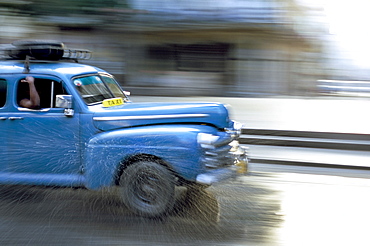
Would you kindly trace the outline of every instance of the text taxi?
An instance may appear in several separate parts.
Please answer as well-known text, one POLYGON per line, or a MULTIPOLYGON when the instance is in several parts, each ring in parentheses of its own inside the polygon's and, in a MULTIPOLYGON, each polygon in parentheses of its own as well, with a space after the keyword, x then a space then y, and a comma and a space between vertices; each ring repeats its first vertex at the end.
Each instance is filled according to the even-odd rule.
POLYGON ((0 61, 0 156, 0 184, 13 184, 74 187, 91 189, 114 188, 118 193, 124 204, 133 212, 141 216, 154 217, 166 215, 174 205, 175 186, 202 187, 246 173, 248 165, 246 151, 237 143, 241 128, 240 124, 230 120, 228 110, 224 105, 216 103, 132 103, 127 96, 110 74, 98 68, 74 62, 74 60, 89 58, 90 52, 83 50, 71 50, 66 48, 63 43, 51 41, 17 41, 4 51, 7 57, 0 61))

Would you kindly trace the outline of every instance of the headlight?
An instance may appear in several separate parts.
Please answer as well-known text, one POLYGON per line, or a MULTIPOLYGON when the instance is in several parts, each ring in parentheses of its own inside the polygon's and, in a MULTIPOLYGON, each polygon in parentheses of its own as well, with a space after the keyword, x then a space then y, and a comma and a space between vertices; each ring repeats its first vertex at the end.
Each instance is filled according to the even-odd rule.
POLYGON ((197 142, 202 145, 204 144, 207 145, 213 145, 220 137, 215 135, 204 133, 199 133, 197 136, 197 142))
POLYGON ((241 134, 242 129, 244 126, 244 124, 239 122, 233 121, 232 120, 233 125, 232 123, 232 128, 228 128, 224 130, 227 130, 225 131, 231 134, 234 138, 238 138, 241 134))
POLYGON ((233 123, 233 128, 236 130, 241 131, 241 130, 244 126, 244 124, 240 122, 233 121, 234 125, 233 123))

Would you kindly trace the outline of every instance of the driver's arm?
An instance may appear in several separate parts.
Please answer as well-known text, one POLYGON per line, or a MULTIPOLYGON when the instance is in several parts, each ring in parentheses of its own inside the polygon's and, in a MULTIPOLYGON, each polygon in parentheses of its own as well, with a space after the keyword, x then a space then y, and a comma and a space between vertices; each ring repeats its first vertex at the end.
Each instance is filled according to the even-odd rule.
POLYGON ((30 76, 28 76, 23 80, 20 82, 25 82, 29 84, 30 95, 30 99, 22 99, 19 104, 20 104, 20 106, 28 108, 36 108, 40 106, 40 98, 38 93, 34 84, 34 78, 30 76))

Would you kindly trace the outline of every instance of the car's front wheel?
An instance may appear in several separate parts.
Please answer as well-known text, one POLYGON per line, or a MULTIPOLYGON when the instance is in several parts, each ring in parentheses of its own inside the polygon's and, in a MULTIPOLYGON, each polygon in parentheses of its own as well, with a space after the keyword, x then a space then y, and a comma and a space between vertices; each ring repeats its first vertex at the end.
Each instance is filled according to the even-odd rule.
POLYGON ((119 184, 119 194, 124 204, 132 211, 140 216, 149 217, 160 217, 167 214, 172 210, 174 203, 175 183, 173 173, 164 166, 152 161, 139 161, 126 168, 121 176, 119 184))

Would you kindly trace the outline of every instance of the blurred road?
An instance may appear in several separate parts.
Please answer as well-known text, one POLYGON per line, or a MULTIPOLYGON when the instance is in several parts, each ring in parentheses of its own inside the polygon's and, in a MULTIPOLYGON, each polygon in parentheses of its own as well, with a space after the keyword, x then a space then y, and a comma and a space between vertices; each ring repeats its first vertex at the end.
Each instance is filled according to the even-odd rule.
MULTIPOLYGON (((134 216, 127 211, 113 193, 109 194, 84 190, 62 189, 55 189, 39 187, 9 186, 0 186, 0 246, 23 245, 36 246, 51 245, 64 246, 77 245, 81 246, 126 245, 171 245, 238 246, 242 245, 253 246, 306 246, 349 245, 364 246, 370 244, 368 233, 370 218, 370 200, 367 196, 370 192, 370 179, 361 177, 355 172, 341 173, 341 170, 293 167, 266 166, 252 167, 251 173, 239 180, 214 186, 203 192, 189 194, 179 189, 174 212, 165 220, 150 220, 134 216)), ((365 172, 369 178, 370 172, 365 172)))

